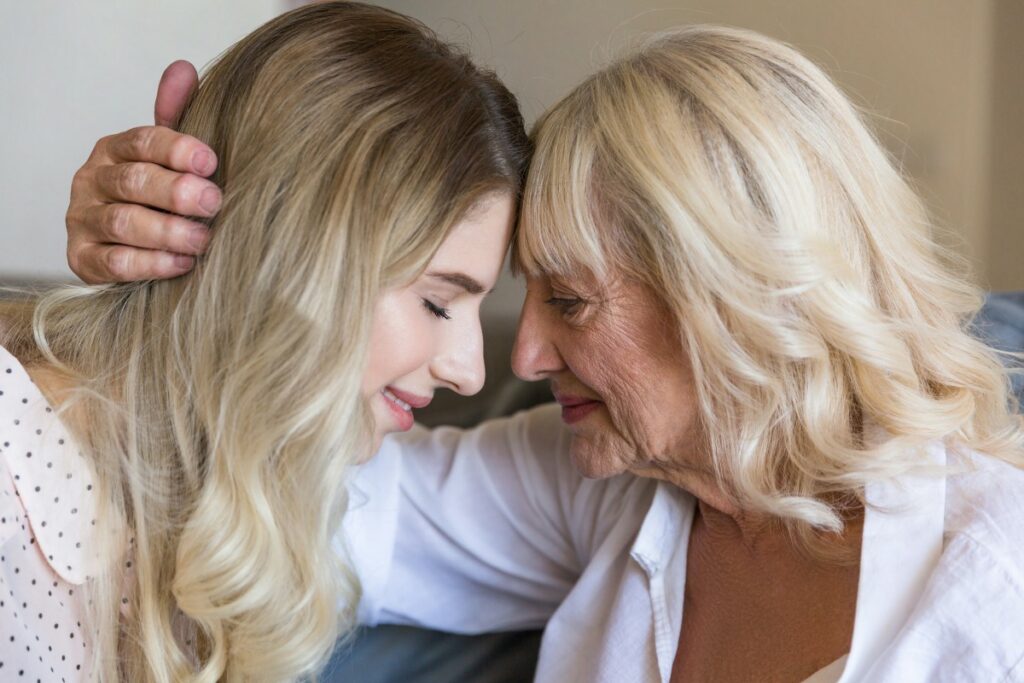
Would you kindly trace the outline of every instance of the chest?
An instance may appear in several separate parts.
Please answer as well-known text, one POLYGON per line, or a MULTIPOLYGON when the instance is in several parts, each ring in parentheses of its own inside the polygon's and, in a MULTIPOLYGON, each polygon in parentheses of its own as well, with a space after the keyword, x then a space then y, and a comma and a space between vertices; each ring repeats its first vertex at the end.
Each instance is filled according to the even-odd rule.
POLYGON ((856 565, 801 566, 789 559, 773 562, 741 552, 710 553, 701 547, 699 535, 695 534, 688 551, 687 581, 684 593, 682 625, 671 677, 672 683, 695 681, 771 681, 799 683, 849 652, 857 600, 858 569, 856 565))

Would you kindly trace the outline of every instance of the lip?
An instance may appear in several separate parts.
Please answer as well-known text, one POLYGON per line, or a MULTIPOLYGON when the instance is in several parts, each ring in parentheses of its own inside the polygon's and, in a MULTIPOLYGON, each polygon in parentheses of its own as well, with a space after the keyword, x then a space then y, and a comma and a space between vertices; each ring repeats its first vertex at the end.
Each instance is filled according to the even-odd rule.
POLYGON ((562 412, 561 417, 566 424, 573 424, 583 419, 592 412, 601 406, 602 402, 597 400, 579 396, 555 393, 555 399, 562 407, 562 412))
POLYGON ((398 398, 408 404, 415 409, 426 408, 431 402, 433 397, 424 397, 400 390, 390 385, 385 388, 398 398))
MULTIPOLYGON (((381 391, 380 396, 393 416, 399 431, 407 431, 411 429, 415 420, 412 410, 407 410, 393 401, 381 391)), ((413 409, 426 407, 431 401, 431 397, 424 397, 406 392, 388 386, 384 388, 400 400, 406 403, 413 409)))

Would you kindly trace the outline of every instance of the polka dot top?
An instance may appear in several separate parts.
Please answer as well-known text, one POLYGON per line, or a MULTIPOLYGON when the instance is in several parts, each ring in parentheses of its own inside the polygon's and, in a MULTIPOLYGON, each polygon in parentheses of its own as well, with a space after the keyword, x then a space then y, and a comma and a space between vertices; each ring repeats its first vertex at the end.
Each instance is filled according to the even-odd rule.
POLYGON ((90 553, 90 534, 95 533, 95 508, 91 467, 72 442, 55 413, 18 361, 0 346, 0 681, 51 681, 68 682, 89 680, 87 668, 91 647, 83 636, 82 585, 97 561, 90 553))

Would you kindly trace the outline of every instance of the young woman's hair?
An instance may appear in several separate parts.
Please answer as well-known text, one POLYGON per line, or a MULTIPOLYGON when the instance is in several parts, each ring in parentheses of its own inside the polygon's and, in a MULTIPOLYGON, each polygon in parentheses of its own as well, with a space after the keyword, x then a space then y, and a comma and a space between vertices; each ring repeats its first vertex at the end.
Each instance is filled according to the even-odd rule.
MULTIPOLYGON (((192 274, 175 280, 61 290, 27 303, 23 317, 9 321, 5 343, 21 359, 56 366, 78 386, 69 402, 70 427, 101 478, 107 528, 122 525, 131 563, 113 563, 87 585, 98 676, 104 681, 286 681, 315 673, 350 622, 358 597, 357 584, 335 556, 331 541, 346 506, 345 470, 370 449, 370 418, 360 394, 372 311, 381 289, 406 283, 419 274, 459 218, 493 193, 518 194, 529 146, 515 99, 493 74, 482 70, 411 18, 357 3, 325 2, 298 9, 267 23, 226 51, 203 76, 178 128, 210 144, 219 158, 215 180, 225 192, 221 211, 210 223, 212 242, 192 274)), ((113 541, 110 557, 125 551, 113 541)))
POLYGON ((922 463, 921 445, 940 439, 1023 465, 1021 419, 1011 410, 1006 375, 993 351, 969 335, 969 323, 981 304, 980 292, 950 268, 950 258, 935 243, 923 206, 869 131, 860 114, 820 69, 786 45, 748 31, 698 25, 660 35, 635 53, 586 80, 538 123, 513 257, 515 266, 528 272, 567 277, 618 272, 647 286, 673 313, 680 337, 680 353, 692 366, 712 464, 723 485, 743 506, 785 518, 799 539, 811 541, 813 528, 840 529, 842 512, 833 502, 857 496, 868 481, 891 477, 922 463))

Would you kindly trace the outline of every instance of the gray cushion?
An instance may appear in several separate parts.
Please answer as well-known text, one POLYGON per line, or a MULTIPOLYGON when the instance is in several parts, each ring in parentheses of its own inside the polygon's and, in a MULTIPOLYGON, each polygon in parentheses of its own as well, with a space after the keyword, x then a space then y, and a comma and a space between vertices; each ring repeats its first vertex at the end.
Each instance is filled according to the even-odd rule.
POLYGON ((343 683, 528 683, 533 679, 539 650, 541 631, 466 636, 404 626, 385 626, 359 630, 352 642, 339 646, 321 680, 343 683))

